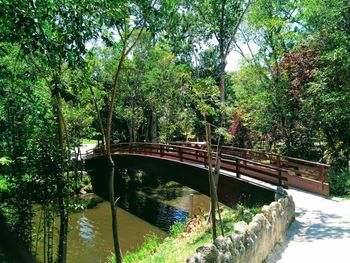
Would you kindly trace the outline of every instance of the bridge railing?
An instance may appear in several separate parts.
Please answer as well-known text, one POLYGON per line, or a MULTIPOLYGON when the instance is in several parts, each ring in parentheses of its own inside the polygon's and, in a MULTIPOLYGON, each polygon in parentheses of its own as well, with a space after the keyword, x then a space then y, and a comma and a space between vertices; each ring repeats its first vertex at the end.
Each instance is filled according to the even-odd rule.
MULTIPOLYGON (((135 154, 148 155, 170 159, 178 161, 202 165, 207 167, 210 160, 214 166, 214 160, 217 152, 213 153, 212 158, 207 158, 207 150, 198 148, 176 145, 149 143, 122 143, 112 146, 112 152, 135 154)), ((235 173, 237 177, 244 175, 279 185, 283 185, 283 181, 287 181, 287 179, 284 175, 287 171, 283 168, 263 163, 258 162, 237 156, 233 156, 228 154, 222 154, 221 159, 221 168, 228 171, 235 173)))
POLYGON ((190 161, 194 163, 202 164, 206 162, 206 150, 196 149, 189 147, 164 144, 152 143, 122 143, 120 144, 112 145, 112 152, 127 153, 141 154, 146 155, 151 155, 163 157, 167 157, 173 159, 181 161, 186 161, 184 160, 190 161))
MULTIPOLYGON (((289 157, 277 154, 264 152, 263 151, 255 150, 224 145, 222 148, 222 154, 238 156, 242 158, 252 160, 262 164, 269 164, 281 168, 285 169, 289 175, 307 178, 310 179, 315 180, 322 183, 322 187, 325 182, 325 178, 330 166, 322 163, 309 161, 297 158, 289 157)), ((174 142, 174 144, 183 144, 202 149, 206 149, 206 144, 202 142, 190 142, 186 143, 180 142, 174 142)), ((213 150, 216 151, 217 145, 213 145, 213 150)))

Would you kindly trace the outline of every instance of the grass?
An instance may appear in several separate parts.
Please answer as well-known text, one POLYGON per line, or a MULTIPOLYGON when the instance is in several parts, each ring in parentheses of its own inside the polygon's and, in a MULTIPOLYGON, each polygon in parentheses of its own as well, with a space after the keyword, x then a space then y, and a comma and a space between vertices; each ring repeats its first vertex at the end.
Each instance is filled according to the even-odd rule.
MULTIPOLYGON (((212 242, 212 237, 210 225, 206 224, 205 217, 201 217, 197 217, 186 223, 176 223, 172 228, 168 237, 162 241, 156 236, 151 236, 147 237, 145 242, 138 249, 126 253, 124 257, 124 262, 129 263, 129 262, 156 263, 170 263, 185 262, 188 257, 196 251, 196 248, 212 242)), ((235 222, 244 221, 248 223, 252 220, 253 216, 261 211, 261 207, 248 208, 241 204, 239 204, 233 209, 226 208, 222 211, 223 225, 224 231, 226 235, 232 234, 235 222)), ((113 256, 108 259, 109 263, 115 263, 115 259, 113 256)), ((218 234, 221 234, 219 225, 218 227, 218 234)))

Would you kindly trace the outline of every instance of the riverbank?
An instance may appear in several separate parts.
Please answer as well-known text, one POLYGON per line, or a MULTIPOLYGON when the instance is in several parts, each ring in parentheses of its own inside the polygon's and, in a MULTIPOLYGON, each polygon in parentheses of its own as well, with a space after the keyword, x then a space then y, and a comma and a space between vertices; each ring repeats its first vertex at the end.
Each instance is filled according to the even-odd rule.
MULTIPOLYGON (((210 225, 206 223, 207 219, 207 215, 199 215, 184 223, 180 224, 176 224, 171 228, 170 235, 163 240, 163 241, 155 236, 148 237, 144 243, 137 249, 131 252, 126 253, 124 257, 124 262, 128 263, 135 262, 151 263, 155 262, 160 263, 166 263, 185 262, 188 256, 195 253, 197 247, 210 243, 212 241, 212 237, 210 225)), ((253 216, 261 211, 261 206, 259 206, 248 208, 240 204, 238 204, 234 209, 226 208, 222 210, 223 227, 224 233, 229 234, 233 231, 234 224, 239 221, 244 221, 248 223, 252 220, 253 216)), ((107 259, 107 263, 116 263, 113 256, 107 259)), ((218 235, 221 235, 220 227, 218 225, 218 235)))

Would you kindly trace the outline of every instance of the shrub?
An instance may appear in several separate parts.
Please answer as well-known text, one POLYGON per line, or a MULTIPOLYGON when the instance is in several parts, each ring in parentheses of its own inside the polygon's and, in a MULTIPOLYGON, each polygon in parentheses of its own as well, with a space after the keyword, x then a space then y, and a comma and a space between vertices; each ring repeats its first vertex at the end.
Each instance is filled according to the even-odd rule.
POLYGON ((183 232, 184 232, 185 224, 186 223, 179 222, 175 222, 177 223, 173 224, 170 230, 170 236, 175 238, 176 237, 183 232))
POLYGON ((329 184, 330 190, 330 194, 339 196, 348 195, 350 194, 350 173, 349 171, 345 169, 340 169, 342 170, 333 170, 329 172, 327 177, 327 181, 329 184))

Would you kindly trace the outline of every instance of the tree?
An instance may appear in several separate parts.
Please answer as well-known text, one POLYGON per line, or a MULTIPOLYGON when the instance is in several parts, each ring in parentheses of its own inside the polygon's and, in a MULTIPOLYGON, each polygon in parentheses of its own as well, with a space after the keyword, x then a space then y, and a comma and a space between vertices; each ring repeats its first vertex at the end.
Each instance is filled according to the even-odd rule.
POLYGON ((109 195, 112 218, 112 224, 114 245, 117 262, 122 262, 122 256, 119 243, 116 212, 118 199, 115 199, 114 181, 115 171, 115 164, 112 157, 111 148, 111 138, 112 120, 116 102, 117 94, 119 89, 121 73, 126 59, 129 54, 133 49, 146 28, 149 16, 156 3, 155 1, 126 1, 122 3, 106 3, 106 8, 107 12, 102 17, 102 21, 108 30, 102 35, 107 44, 113 45, 116 44, 111 37, 109 29, 117 30, 120 41, 118 42, 119 50, 119 56, 117 68, 115 72, 113 85, 110 100, 106 128, 106 151, 105 153, 110 167, 109 180, 109 195))
POLYGON ((350 22, 348 14, 350 9, 349 2, 341 0, 334 1, 322 0, 305 2, 305 7, 302 14, 304 19, 305 26, 311 34, 309 37, 309 46, 319 54, 314 78, 310 82, 306 94, 304 111, 309 121, 312 125, 313 129, 318 130, 320 135, 320 141, 325 143, 324 159, 329 163, 331 163, 336 170, 340 170, 346 167, 350 152, 349 151, 350 144, 349 137, 350 110, 349 106, 350 96, 349 76, 350 64, 349 58, 350 51, 349 47, 350 41, 350 22))
MULTIPOLYGON (((220 59, 220 76, 218 85, 220 92, 220 100, 223 105, 225 101, 225 78, 227 57, 235 41, 237 30, 250 4, 250 1, 234 0, 207 0, 203 1, 195 1, 190 4, 199 17, 201 17, 203 22, 201 25, 206 41, 215 39, 220 59)), ((222 127, 225 122, 225 115, 223 111, 221 119, 222 127)))
POLYGON ((293 142, 293 129, 297 126, 296 115, 296 111, 289 99, 288 90, 290 85, 287 74, 280 65, 284 58, 285 54, 292 50, 298 39, 297 35, 301 29, 295 26, 300 20, 297 9, 297 4, 293 1, 278 2, 274 1, 256 1, 247 16, 246 27, 250 27, 250 31, 240 32, 243 39, 254 39, 254 42, 259 49, 255 53, 251 50, 249 42, 246 41, 249 46, 251 52, 250 56, 245 57, 244 66, 234 78, 242 83, 236 83, 237 97, 238 101, 237 106, 237 112, 242 114, 243 121, 249 121, 249 125, 256 136, 263 136, 270 148, 273 142, 282 141, 284 148, 282 149, 285 154, 294 155, 293 142))
POLYGON ((0 29, 2 34, 0 41, 5 41, 18 44, 23 52, 27 55, 28 60, 36 67, 37 72, 44 81, 51 94, 52 111, 55 122, 56 130, 55 134, 57 135, 55 148, 58 154, 56 160, 59 164, 60 172, 56 177, 54 182, 57 186, 58 204, 60 216, 60 235, 58 249, 58 262, 65 262, 66 258, 68 213, 66 199, 69 193, 64 175, 70 155, 66 130, 66 126, 62 106, 62 98, 66 99, 69 94, 65 88, 62 79, 63 73, 68 69, 74 66, 78 66, 82 64, 82 56, 85 52, 85 45, 87 41, 96 35, 97 31, 96 23, 98 15, 95 4, 88 1, 80 1, 57 1, 53 2, 41 1, 28 1, 6 2, 1 2, 1 19, 2 25, 0 29))

